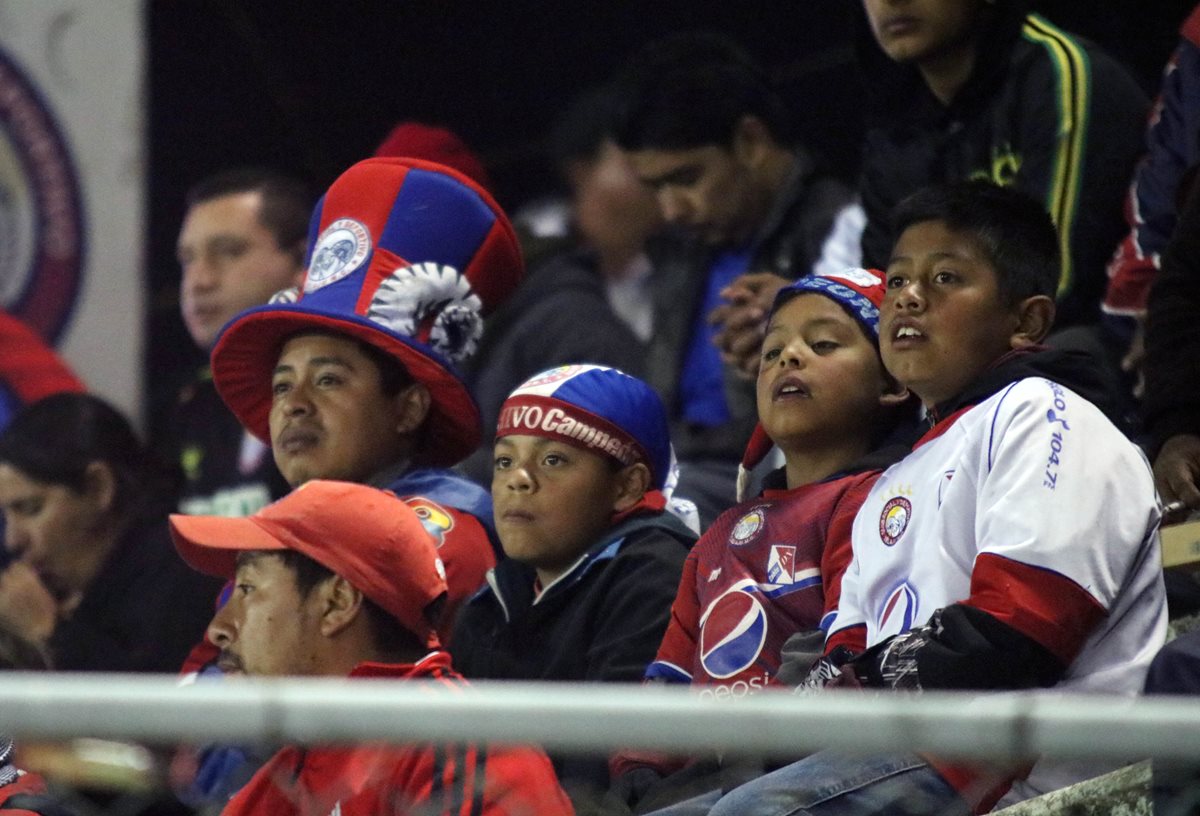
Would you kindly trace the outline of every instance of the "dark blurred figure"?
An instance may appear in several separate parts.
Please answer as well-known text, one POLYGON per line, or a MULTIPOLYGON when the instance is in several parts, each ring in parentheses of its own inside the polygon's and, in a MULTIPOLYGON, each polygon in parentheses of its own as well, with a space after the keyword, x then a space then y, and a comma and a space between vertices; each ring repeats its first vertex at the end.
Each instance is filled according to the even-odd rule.
POLYGON ((820 170, 814 158, 796 140, 785 104, 760 67, 735 44, 716 35, 689 33, 654 42, 633 57, 620 77, 621 105, 614 127, 614 141, 629 154, 635 173, 654 194, 662 215, 675 231, 652 245, 654 327, 643 374, 663 398, 672 421, 672 437, 682 466, 678 494, 697 502, 705 526, 734 501, 737 466, 755 423, 754 384, 764 321, 775 293, 793 278, 857 265, 860 213, 850 187, 820 170))
MULTIPOLYGON (((182 317, 195 344, 207 353, 211 349, 225 324, 244 309, 264 304, 278 291, 298 284, 304 273, 304 255, 312 197, 301 182, 267 169, 248 167, 225 171, 199 182, 187 194, 187 212, 178 237, 177 254, 181 269, 180 298, 182 317)), ((182 391, 159 449, 167 460, 178 465, 181 481, 178 508, 182 513, 242 516, 251 513, 287 492, 287 484, 278 473, 267 446, 245 431, 219 398, 209 368, 206 364, 182 391)))
POLYGON ((161 494, 163 481, 155 463, 122 415, 101 399, 85 394, 57 394, 26 407, 0 435, 0 504, 5 520, 5 546, 13 560, 0 576, 0 619, 28 640, 46 648, 60 670, 176 672, 192 644, 203 634, 220 584, 196 575, 177 557, 167 536, 165 520, 169 500, 161 494))
MULTIPOLYGON (((556 254, 533 269, 514 294, 489 320, 473 369, 472 386, 483 416, 485 440, 493 436, 501 404, 516 387, 537 373, 567 363, 591 363, 620 369, 637 376, 643 369, 646 342, 652 330, 650 262, 642 250, 647 238, 662 226, 653 198, 633 173, 627 157, 611 142, 610 131, 617 90, 611 85, 593 89, 580 96, 554 127, 549 140, 551 158, 570 191, 569 205, 572 249, 556 254)), ((483 446, 461 467, 481 485, 492 484, 491 444, 483 446)))

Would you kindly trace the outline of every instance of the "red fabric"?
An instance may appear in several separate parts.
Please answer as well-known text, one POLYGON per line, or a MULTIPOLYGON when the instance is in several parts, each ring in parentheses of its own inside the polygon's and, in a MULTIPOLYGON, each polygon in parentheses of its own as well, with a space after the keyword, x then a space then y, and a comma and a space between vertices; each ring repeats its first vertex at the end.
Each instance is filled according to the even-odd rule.
POLYGON ((401 122, 394 127, 376 149, 373 156, 411 157, 443 164, 464 174, 484 188, 491 188, 491 181, 481 161, 456 134, 447 129, 416 122, 401 122))
POLYGON ((417 511, 428 533, 434 537, 439 556, 445 568, 448 593, 441 623, 436 629, 442 644, 449 644, 458 609, 486 583, 486 574, 495 564, 494 552, 486 531, 481 522, 471 514, 420 496, 401 496, 403 500, 417 511))
MULTIPOLYGON (((486 816, 569 816, 574 810, 557 781, 548 758, 539 748, 467 744, 435 744, 391 745, 370 744, 306 749, 287 747, 278 752, 225 807, 224 816, 286 816, 290 814, 318 816, 380 816, 386 814, 482 814, 486 816)), ((393 678, 399 681, 428 679, 450 688, 461 688, 466 682, 451 668, 449 655, 438 650, 414 665, 363 664, 352 673, 353 677, 393 678)))
POLYGON ((858 624, 838 631, 830 635, 825 644, 825 654, 828 654, 839 646, 844 646, 856 655, 866 650, 866 624, 858 624))
POLYGON ((42 777, 35 773, 23 772, 16 780, 6 785, 0 787, 0 811, 7 815, 14 816, 40 816, 33 811, 14 807, 6 803, 11 797, 22 794, 39 795, 46 793, 46 786, 42 777))
POLYGON ((984 553, 978 556, 972 575, 970 595, 964 603, 983 611, 1042 645, 1067 666, 1075 659, 1087 638, 1108 612, 1093 596, 1073 581, 1055 572, 1021 563, 994 554, 984 553))
POLYGON ((28 404, 55 393, 64 392, 82 392, 86 390, 85 386, 58 355, 35 333, 18 319, 0 310, 0 379, 7 384, 22 402, 28 404))

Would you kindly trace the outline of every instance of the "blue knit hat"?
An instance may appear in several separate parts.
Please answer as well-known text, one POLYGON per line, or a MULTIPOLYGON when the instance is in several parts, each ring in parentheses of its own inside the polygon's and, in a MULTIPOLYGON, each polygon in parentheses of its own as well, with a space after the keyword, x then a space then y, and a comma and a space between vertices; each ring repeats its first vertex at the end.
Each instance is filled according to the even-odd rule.
POLYGON ((557 439, 577 447, 611 456, 626 465, 641 461, 649 468, 655 489, 663 489, 671 470, 671 450, 666 412, 657 393, 642 381, 616 369, 593 365, 568 365, 542 372, 519 386, 502 405, 495 438, 511 435, 531 435, 557 439))

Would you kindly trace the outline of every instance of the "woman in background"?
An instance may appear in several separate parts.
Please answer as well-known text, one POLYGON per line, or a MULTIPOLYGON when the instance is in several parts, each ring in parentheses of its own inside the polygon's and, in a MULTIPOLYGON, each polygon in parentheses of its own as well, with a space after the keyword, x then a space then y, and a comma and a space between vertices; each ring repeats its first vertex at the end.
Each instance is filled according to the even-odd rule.
POLYGON ((0 619, 32 642, 45 646, 58 670, 177 672, 191 646, 202 636, 220 586, 189 569, 177 556, 167 534, 165 480, 125 418, 103 400, 86 394, 54 394, 21 410, 0 436, 0 506, 4 520, 4 544, 10 561, 0 576, 0 619))

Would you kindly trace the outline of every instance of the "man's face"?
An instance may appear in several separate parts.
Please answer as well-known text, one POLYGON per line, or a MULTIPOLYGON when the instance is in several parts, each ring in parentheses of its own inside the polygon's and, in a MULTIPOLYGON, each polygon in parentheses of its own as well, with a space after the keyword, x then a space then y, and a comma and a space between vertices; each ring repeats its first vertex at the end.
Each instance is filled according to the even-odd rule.
POLYGON ((383 394, 380 369, 353 338, 322 334, 306 334, 288 339, 281 351, 272 380, 273 401, 269 419, 273 455, 280 472, 293 487, 315 478, 361 482, 398 461, 403 454, 398 399, 383 394))
POLYGON ((970 235, 951 230, 941 221, 927 221, 909 226, 897 239, 886 273, 887 288, 880 319, 881 356, 888 371, 931 407, 959 394, 965 387, 1004 354, 1013 349, 1020 322, 1019 307, 1006 304, 999 291, 997 273, 978 243, 970 235))
POLYGON ((228 600, 214 616, 208 627, 208 637, 220 650, 218 665, 226 674, 245 674, 255 676, 302 676, 316 674, 320 613, 320 596, 315 590, 303 598, 297 588, 295 572, 276 554, 262 552, 244 554, 240 557, 233 590, 228 600))
POLYGON ((661 227, 662 221, 654 195, 640 181, 634 173, 628 156, 612 143, 607 141, 593 160, 571 162, 566 172, 572 189, 572 207, 575 224, 585 243, 602 255, 637 252, 648 236, 661 227))
POLYGON ((275 292, 298 283, 303 268, 290 248, 281 248, 272 233, 259 222, 261 193, 245 192, 218 197, 195 205, 186 213, 177 244, 177 255, 182 271, 180 295, 182 317, 193 340, 201 349, 211 349, 222 326, 241 311, 265 303, 275 292))
POLYGON ((748 169, 734 151, 715 145, 681 150, 642 149, 628 154, 636 176, 654 192, 660 213, 667 222, 689 229, 708 245, 719 247, 738 246, 748 241, 762 209, 748 169))
POLYGON ((940 57, 959 50, 969 43, 977 27, 982 5, 981 0, 862 0, 874 35, 881 48, 891 59, 901 63, 916 63, 940 57))

